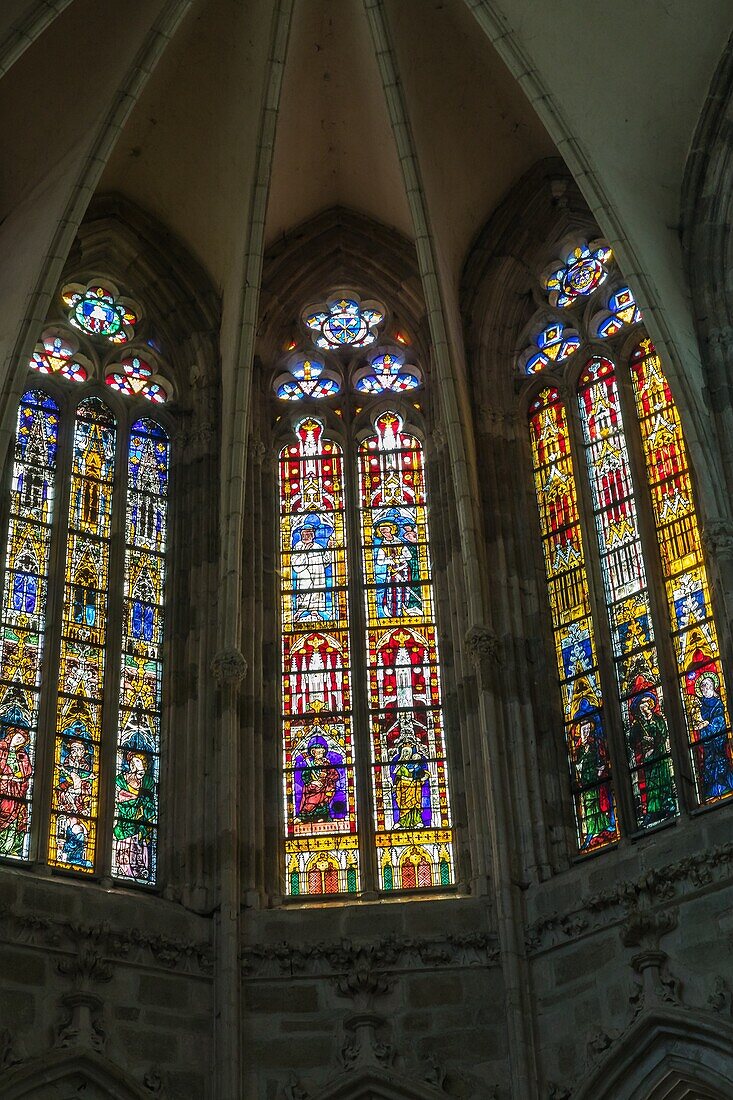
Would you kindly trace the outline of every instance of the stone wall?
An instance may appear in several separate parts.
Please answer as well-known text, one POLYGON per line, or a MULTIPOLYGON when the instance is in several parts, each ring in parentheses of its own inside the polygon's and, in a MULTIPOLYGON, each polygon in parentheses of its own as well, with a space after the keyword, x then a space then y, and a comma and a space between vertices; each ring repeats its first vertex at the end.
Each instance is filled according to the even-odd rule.
POLYGON ((109 1096, 122 1081, 129 1090, 118 1095, 185 1097, 210 1095, 206 1071, 211 1059, 213 1017, 211 920, 186 912, 177 904, 138 892, 113 892, 95 884, 35 878, 32 874, 1 868, 0 879, 0 1096, 56 1097, 56 1072, 64 1076, 66 1062, 75 1067, 90 1053, 102 1064, 110 1062, 109 1096))

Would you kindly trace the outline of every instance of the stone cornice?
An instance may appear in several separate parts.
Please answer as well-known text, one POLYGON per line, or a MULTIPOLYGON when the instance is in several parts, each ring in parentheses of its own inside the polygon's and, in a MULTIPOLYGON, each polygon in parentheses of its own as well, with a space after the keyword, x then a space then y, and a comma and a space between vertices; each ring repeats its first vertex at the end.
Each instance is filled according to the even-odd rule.
POLYGON ((648 871, 634 880, 622 880, 607 890, 585 895, 578 906, 570 912, 554 913, 529 924, 526 937, 527 948, 531 953, 547 950, 596 931, 620 923, 640 907, 652 907, 693 896, 713 884, 726 882, 733 877, 733 843, 725 843, 702 852, 648 871))
MULTIPOLYGON (((3 942, 57 953, 61 956, 78 956, 78 966, 83 966, 91 951, 101 972, 107 962, 124 962, 207 976, 213 971, 213 949, 211 943, 173 937, 136 927, 128 929, 115 928, 108 922, 94 923, 21 912, 9 906, 1 906, 0 911, 0 937, 3 942)), ((65 972, 73 962, 62 964, 65 972)))
POLYGON ((495 937, 482 933, 449 933, 441 937, 417 938, 394 936, 361 944, 348 939, 332 942, 321 942, 308 945, 286 942, 246 945, 242 951, 243 976, 250 979, 299 975, 326 975, 334 977, 345 976, 348 986, 349 974, 364 982, 366 973, 379 983, 379 975, 407 971, 476 967, 488 967, 496 964, 498 959, 495 937))

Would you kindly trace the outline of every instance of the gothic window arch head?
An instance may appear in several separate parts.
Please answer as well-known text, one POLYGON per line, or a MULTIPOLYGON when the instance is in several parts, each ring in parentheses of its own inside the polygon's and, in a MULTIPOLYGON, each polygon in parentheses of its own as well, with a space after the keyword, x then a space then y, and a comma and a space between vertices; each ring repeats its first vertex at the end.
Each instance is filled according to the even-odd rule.
POLYGON ((733 765, 726 669, 721 652, 682 422, 660 358, 645 331, 642 314, 607 245, 601 240, 573 239, 557 248, 557 259, 539 275, 540 304, 515 365, 528 412, 529 440, 579 849, 583 854, 615 843, 622 835, 648 830, 697 805, 710 805, 733 795, 733 765))
POLYGON ((64 285, 29 363, 29 384, 19 404, 6 519, 5 577, 0 621, 0 856, 84 875, 110 874, 117 882, 156 886, 159 760, 162 711, 164 612, 170 417, 159 409, 176 398, 171 369, 154 347, 141 306, 109 280, 97 277, 64 285))
POLYGON ((380 334, 390 330, 388 309, 351 291, 343 291, 304 311, 300 344, 273 373, 273 393, 279 413, 285 400, 299 403, 291 415, 278 417, 278 484, 280 508, 280 575, 285 893, 296 897, 357 896, 365 891, 436 890, 455 884, 455 860, 430 547, 428 491, 419 411, 425 383, 404 331, 391 328, 392 343, 379 343, 380 334))

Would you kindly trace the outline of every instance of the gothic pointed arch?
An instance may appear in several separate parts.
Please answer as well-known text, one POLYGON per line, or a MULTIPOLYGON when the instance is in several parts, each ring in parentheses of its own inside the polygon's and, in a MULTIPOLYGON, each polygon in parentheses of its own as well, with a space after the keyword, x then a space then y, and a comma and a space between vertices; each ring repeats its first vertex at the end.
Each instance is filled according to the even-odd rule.
MULTIPOLYGON (((557 163, 548 160, 527 175, 479 237, 463 271, 463 306, 476 395, 476 429, 483 452, 507 471, 503 486, 515 507, 498 513, 502 539, 513 546, 510 559, 518 577, 532 576, 539 564, 519 535, 516 517, 538 511, 543 553, 540 624, 528 606, 528 633, 550 634, 563 715, 565 743, 571 777, 576 836, 569 851, 590 852, 733 793, 733 776, 723 678, 729 646, 715 560, 703 535, 702 491, 693 466, 684 407, 675 401, 666 369, 645 331, 641 310, 573 182, 557 163), (702 733, 709 704, 700 697, 711 689, 720 712, 722 782, 708 783, 711 746, 702 733), (681 612, 684 588, 699 591, 696 613, 681 612), (680 524, 689 532, 689 549, 671 541, 680 524), (506 437, 516 461, 506 464, 506 437)), ((531 785, 545 789, 544 809, 556 822, 562 796, 555 777, 535 763, 555 750, 538 743, 528 769, 531 785)), ((547 699, 535 703, 541 727, 558 728, 558 717, 547 714, 547 699)), ((486 497, 486 511, 496 513, 496 501, 486 497)), ((518 804, 527 800, 527 791, 517 790, 518 804)))
POLYGON ((87 1100, 143 1100, 150 1095, 149 1091, 141 1088, 134 1079, 120 1067, 103 1055, 91 1050, 80 1048, 60 1051, 4 1070, 0 1084, 0 1099, 5 1100, 30 1100, 34 1098, 83 1097, 87 1100))
POLYGON ((168 738, 170 697, 167 689, 183 651, 170 639, 191 627, 181 608, 199 602, 205 619, 211 603, 204 588, 185 601, 171 599, 171 581, 185 589, 210 554, 209 544, 216 526, 215 508, 202 509, 199 537, 172 550, 171 532, 187 522, 182 505, 185 484, 194 496, 210 478, 216 456, 218 383, 216 337, 219 310, 205 274, 152 218, 119 196, 96 199, 75 240, 29 367, 29 383, 17 415, 13 486, 5 512, 8 535, 7 568, 12 583, 3 602, 3 770, 18 777, 4 780, 2 856, 91 877, 109 873, 116 882, 159 888, 173 876, 174 834, 203 827, 184 808, 167 801, 168 825, 159 835, 160 795, 177 772, 188 766, 179 752, 173 758, 160 748, 168 738))
POLYGON ((433 490, 430 435, 437 409, 429 387, 430 357, 413 247, 396 233, 353 212, 336 208, 303 225, 267 253, 263 277, 264 307, 257 350, 263 396, 258 427, 278 461, 281 546, 275 549, 283 582, 280 612, 282 638, 273 637, 274 651, 282 652, 284 727, 284 785, 287 814, 285 893, 302 895, 453 888, 457 876, 448 785, 441 678, 431 553, 440 561, 440 537, 428 521, 433 490), (261 413, 271 409, 271 425, 261 413))
POLYGON ((729 1100, 733 1095, 733 1027, 716 1016, 687 1010, 645 1014, 633 1025, 584 1079, 577 1090, 578 1100, 651 1100, 729 1100))

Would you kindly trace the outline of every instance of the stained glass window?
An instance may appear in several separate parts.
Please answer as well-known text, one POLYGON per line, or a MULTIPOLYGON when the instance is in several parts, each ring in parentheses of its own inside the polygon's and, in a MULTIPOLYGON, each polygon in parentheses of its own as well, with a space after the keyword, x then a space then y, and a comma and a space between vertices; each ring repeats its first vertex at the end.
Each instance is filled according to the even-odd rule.
POLYGON ((566 410, 556 388, 543 389, 531 406, 529 421, 534 470, 535 489, 538 503, 556 660, 560 684, 579 848, 583 852, 594 850, 618 839, 619 833, 595 637, 578 508, 577 486, 570 444, 566 410))
POLYGON ((123 344, 132 339, 138 319, 138 310, 129 302, 120 298, 116 289, 112 285, 93 282, 85 287, 77 283, 68 284, 62 291, 62 300, 69 309, 68 320, 71 325, 89 335, 102 338, 114 344, 123 344))
POLYGON ((296 350, 272 379, 275 397, 301 403, 279 456, 283 775, 285 892, 291 897, 353 895, 375 889, 386 891, 450 888, 456 880, 428 527, 423 448, 396 411, 374 411, 368 435, 364 420, 373 397, 413 390, 424 383, 421 370, 396 345, 360 350, 374 343, 385 310, 347 294, 301 316, 310 341, 325 352, 321 360, 296 350), (340 382, 348 377, 360 403, 340 382), (323 396, 338 398, 325 407, 319 402, 323 396), (331 378, 335 384, 324 393, 323 382, 331 378))
POLYGON ((352 733, 351 675, 343 457, 340 447, 326 436, 324 422, 308 415, 297 424, 294 442, 282 449, 279 462, 282 646, 282 701, 285 831, 286 890, 291 895, 355 894, 360 888, 354 749, 352 733))
POLYGON ((580 337, 577 331, 558 321, 542 329, 534 338, 533 342, 520 358, 519 368, 522 373, 530 375, 536 374, 552 363, 560 364, 570 357, 580 346, 580 337))
POLYGON ((722 665, 698 523, 686 448, 678 410, 652 342, 645 338, 632 356, 631 373, 655 524, 660 553, 677 670, 698 797, 701 803, 710 803, 733 793, 733 756, 725 674, 722 665))
POLYGON ((613 257, 612 250, 605 244, 596 241, 590 245, 585 242, 581 242, 565 251, 561 258, 562 263, 545 274, 543 282, 549 298, 550 305, 562 308, 567 308, 576 305, 578 301, 588 297, 605 282, 608 276, 608 266, 613 257))
POLYGON ((131 397, 141 396, 156 404, 164 404, 168 398, 168 393, 160 381, 154 380, 154 370, 148 363, 137 356, 131 356, 122 360, 120 364, 114 367, 107 373, 105 378, 106 384, 119 392, 131 397))
POLYGON ((580 242, 561 252, 563 263, 548 269, 543 279, 548 302, 558 315, 548 327, 546 305, 536 319, 540 335, 519 359, 519 371, 531 376, 587 349, 579 380, 571 364, 553 375, 553 386, 537 391, 533 382, 529 418, 531 448, 580 849, 582 853, 618 839, 625 832, 655 827, 690 807, 690 796, 677 780, 675 764, 689 751, 699 804, 713 803, 733 794, 733 748, 726 685, 680 416, 651 340, 642 339, 629 360, 624 353, 626 331, 643 320, 631 288, 621 282, 611 250, 602 241, 580 242), (582 305, 573 315, 576 328, 568 331, 560 313, 582 305), (604 339, 608 355, 593 355, 589 340, 604 339), (569 331, 574 337, 568 356, 563 341, 569 331), (605 283, 612 273, 617 290, 610 294, 605 283), (685 746, 680 744, 680 718, 684 719, 685 746), (581 532, 585 523, 587 547, 583 551, 581 532), (580 782, 585 765, 588 788, 580 782))
POLYGON ((336 349, 346 347, 359 348, 369 346, 375 342, 377 329, 384 319, 384 312, 372 305, 362 304, 355 298, 344 297, 328 301, 326 309, 307 311, 303 317, 304 324, 312 331, 315 346, 322 349, 336 349))
POLYGON ((669 736, 650 601, 646 565, 641 542, 632 474, 614 368, 609 359, 597 358, 588 363, 581 377, 578 396, 604 588, 610 623, 613 654, 634 797, 637 825, 646 827, 678 812, 669 736))
POLYGON ((22 396, 18 413, 10 495, 10 509, 3 592, 0 667, 0 856, 28 860, 30 852, 30 832, 42 666, 44 652, 51 530, 54 517, 59 415, 58 404, 44 391, 30 390, 22 396))
POLYGON ((277 379, 275 385, 275 392, 281 400, 299 401, 308 398, 324 398, 332 396, 339 392, 340 385, 334 373, 326 370, 323 362, 312 357, 308 358, 296 357, 288 371, 277 379))
POLYGON ((97 838, 96 831, 99 802, 100 751, 107 631, 110 538, 112 514, 116 435, 115 418, 100 400, 92 396, 79 403, 74 429, 62 619, 62 628, 49 843, 49 863, 87 872, 93 872, 97 838))
POLYGON ((636 324, 642 321, 642 315, 632 292, 629 287, 623 287, 609 297, 608 308, 596 316, 591 323, 591 331, 601 338, 607 338, 616 334, 625 326, 636 324))
POLYGON ((366 617, 367 674, 376 852, 380 887, 387 890, 451 885, 454 881, 454 862, 444 738, 440 675, 429 543, 423 451, 419 440, 403 431, 402 418, 394 411, 385 411, 376 419, 375 433, 359 447, 360 522, 366 617))
POLYGON ((32 356, 30 364, 31 368, 36 370, 43 374, 52 374, 57 373, 73 381, 83 382, 87 379, 88 373, 85 367, 75 359, 76 349, 73 343, 63 336, 52 332, 44 333, 41 343, 36 348, 32 356))
POLYGON ((418 368, 412 365, 406 365, 404 356, 396 352, 383 352, 371 358, 368 366, 358 371, 355 377, 355 388, 360 392, 368 394, 377 394, 390 391, 401 392, 416 388, 421 385, 421 376, 418 368))
POLYGON ((126 537, 123 622, 119 697, 112 869, 113 877, 144 883, 156 882, 158 793, 162 682, 163 602, 167 532, 167 509, 169 446, 165 430, 154 421, 142 418, 132 425, 127 456, 128 478, 125 524, 126 537))
POLYGON ((68 285, 61 294, 73 329, 61 324, 45 330, 28 364, 34 380, 49 388, 30 388, 20 401, 10 484, 0 636, 0 856, 25 861, 35 858, 58 869, 89 875, 110 871, 118 881, 156 885, 158 790, 163 668, 163 626, 169 451, 168 435, 158 422, 138 416, 142 398, 159 405, 169 397, 168 385, 151 365, 131 351, 103 379, 125 397, 132 414, 120 423, 97 393, 105 392, 88 336, 119 344, 133 337, 140 313, 110 285, 97 283, 68 285), (33 803, 36 776, 49 797, 43 814, 33 803), (125 533, 118 559, 113 552, 114 530, 125 533), (63 502, 63 514, 54 506, 57 493, 63 502))

